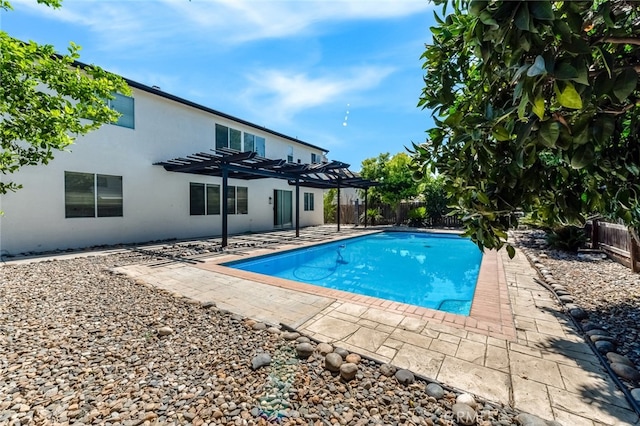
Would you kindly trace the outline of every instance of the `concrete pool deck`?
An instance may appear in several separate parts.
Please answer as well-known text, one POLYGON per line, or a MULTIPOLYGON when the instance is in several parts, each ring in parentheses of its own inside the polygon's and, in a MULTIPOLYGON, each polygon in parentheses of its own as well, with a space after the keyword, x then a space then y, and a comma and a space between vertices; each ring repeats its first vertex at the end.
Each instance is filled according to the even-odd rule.
MULTIPOLYGON (((550 293, 535 281, 537 273, 519 250, 514 259, 509 259, 505 251, 485 253, 470 317, 466 317, 368 297, 267 277, 223 267, 218 264, 237 258, 263 254, 305 245, 293 241, 275 247, 255 247, 242 252, 203 260, 197 263, 165 262, 158 264, 141 264, 118 268, 121 272, 155 286, 201 301, 215 301, 219 307, 252 318, 275 324, 283 323, 312 337, 414 372, 489 400, 506 404, 549 420, 555 420, 564 425, 640 425, 639 419, 599 362, 550 293)), ((336 239, 336 232, 326 232, 326 240, 336 239)))

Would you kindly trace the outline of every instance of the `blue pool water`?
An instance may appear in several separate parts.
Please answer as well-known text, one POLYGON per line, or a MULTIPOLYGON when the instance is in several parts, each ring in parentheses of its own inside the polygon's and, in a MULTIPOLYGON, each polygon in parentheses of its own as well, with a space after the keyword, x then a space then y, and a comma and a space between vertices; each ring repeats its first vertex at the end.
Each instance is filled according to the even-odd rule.
POLYGON ((230 262, 223 265, 233 268, 364 295, 465 315, 469 314, 483 253, 469 240, 456 235, 400 232, 383 232, 257 258, 230 262))

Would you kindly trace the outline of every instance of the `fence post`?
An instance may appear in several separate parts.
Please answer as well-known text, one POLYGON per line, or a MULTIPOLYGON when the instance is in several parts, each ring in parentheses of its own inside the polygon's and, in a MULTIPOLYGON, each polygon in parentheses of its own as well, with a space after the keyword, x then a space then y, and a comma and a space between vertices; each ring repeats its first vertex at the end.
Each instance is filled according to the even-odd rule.
POLYGON ((637 248, 638 248, 635 239, 631 233, 630 234, 630 251, 631 271, 634 272, 634 273, 639 271, 638 270, 636 266, 636 259, 638 251, 637 248))
POLYGON ((592 218, 591 240, 591 248, 595 250, 598 249, 599 242, 598 239, 598 233, 599 235, 598 226, 598 220, 594 218, 593 220, 592 218))

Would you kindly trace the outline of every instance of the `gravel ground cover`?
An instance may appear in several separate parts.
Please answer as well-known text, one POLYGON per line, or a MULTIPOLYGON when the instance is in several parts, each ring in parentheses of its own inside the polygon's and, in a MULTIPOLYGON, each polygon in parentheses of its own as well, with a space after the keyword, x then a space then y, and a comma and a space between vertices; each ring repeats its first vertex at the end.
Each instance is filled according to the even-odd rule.
POLYGON ((142 253, 126 253, 1 266, 0 274, 0 424, 61 424, 147 425, 162 424, 200 425, 217 424, 248 425, 262 424, 341 425, 397 424, 418 425, 467 425, 497 426, 555 424, 455 391, 449 387, 414 377, 410 372, 374 362, 336 348, 310 342, 303 336, 219 310, 211 303, 198 303, 113 273, 109 268, 155 259, 142 253))

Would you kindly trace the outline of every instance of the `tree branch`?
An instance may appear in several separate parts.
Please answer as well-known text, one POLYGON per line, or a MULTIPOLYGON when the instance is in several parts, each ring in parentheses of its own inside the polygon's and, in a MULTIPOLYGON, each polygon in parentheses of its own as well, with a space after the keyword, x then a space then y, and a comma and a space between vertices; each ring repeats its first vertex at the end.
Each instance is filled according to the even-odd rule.
MULTIPOLYGON (((638 65, 632 65, 624 67, 616 68, 616 70, 633 69, 636 73, 640 74, 640 64, 636 64, 638 65)), ((599 73, 607 71, 603 68, 599 68, 601 69, 593 69, 588 72, 589 76, 592 77, 599 74, 599 73)))
POLYGON ((597 43, 603 43, 601 42, 616 44, 629 44, 636 45, 640 46, 640 38, 636 38, 612 37, 605 37, 597 41, 597 43))

